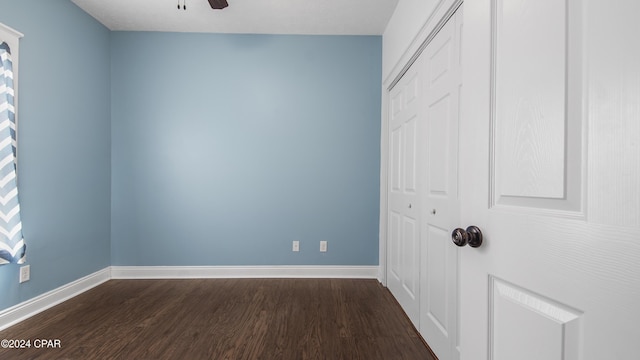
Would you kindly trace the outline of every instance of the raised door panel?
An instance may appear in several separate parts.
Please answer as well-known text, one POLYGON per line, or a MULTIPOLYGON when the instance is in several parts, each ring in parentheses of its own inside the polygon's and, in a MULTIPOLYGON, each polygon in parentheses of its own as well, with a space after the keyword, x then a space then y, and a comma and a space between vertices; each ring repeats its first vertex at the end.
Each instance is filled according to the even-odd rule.
POLYGON ((573 0, 493 0, 493 13, 492 102, 493 106, 492 127, 492 173, 493 205, 580 213, 581 207, 583 169, 581 162, 583 153, 581 83, 579 75, 581 69, 581 16, 577 10, 579 3, 573 0), (567 39, 572 39, 571 47, 567 39))
POLYGON ((450 152, 450 143, 451 139, 449 138, 451 122, 451 94, 447 93, 444 97, 435 100, 435 103, 429 104, 428 115, 428 144, 429 152, 428 162, 429 166, 428 177, 428 192, 430 197, 438 197, 445 198, 449 196, 450 174, 451 159, 450 152))
POLYGON ((390 277, 397 282, 401 281, 401 275, 402 273, 401 268, 402 264, 401 260, 402 250, 402 214, 392 210, 389 217, 389 234, 388 238, 389 250, 389 263, 388 268, 390 277))
POLYGON ((551 360, 579 360, 583 313, 579 311, 499 279, 491 277, 490 327, 490 360, 536 360, 540 359, 551 360))
MULTIPOLYGON (((403 247, 402 266, 403 270, 402 285, 405 292, 413 302, 418 300, 419 292, 419 254, 418 231, 417 220, 405 215, 403 219, 403 247)), ((407 309, 407 313, 413 316, 418 314, 413 312, 418 310, 414 310, 415 306, 413 306, 407 309)))
MULTIPOLYGON (((452 258, 451 253, 456 250, 450 247, 449 229, 443 229, 429 225, 427 232, 426 244, 427 262, 426 262, 428 278, 426 292, 425 306, 426 315, 435 326, 436 330, 440 332, 447 338, 450 331, 450 314, 451 306, 455 306, 455 300, 450 298, 451 293, 450 287, 455 285, 455 283, 450 283, 450 268, 452 264, 452 258)), ((434 335, 431 330, 426 335, 427 338, 434 335)))
POLYGON ((559 0, 497 0, 496 5, 496 111, 499 133, 499 144, 496 150, 499 157, 499 175, 501 182, 501 195, 510 196, 548 198, 563 198, 565 194, 565 156, 566 28, 566 12, 564 6, 558 6, 559 0), (545 26, 538 26, 543 18, 545 26))
POLYGON ((391 130, 390 139, 390 152, 389 156, 390 168, 390 191, 394 193, 399 193, 402 189, 402 141, 402 127, 398 127, 391 130))
POLYGON ((404 189, 405 194, 416 195, 417 189, 417 177, 416 169, 417 165, 416 160, 417 152, 417 121, 418 121, 416 113, 403 124, 404 140, 404 189))

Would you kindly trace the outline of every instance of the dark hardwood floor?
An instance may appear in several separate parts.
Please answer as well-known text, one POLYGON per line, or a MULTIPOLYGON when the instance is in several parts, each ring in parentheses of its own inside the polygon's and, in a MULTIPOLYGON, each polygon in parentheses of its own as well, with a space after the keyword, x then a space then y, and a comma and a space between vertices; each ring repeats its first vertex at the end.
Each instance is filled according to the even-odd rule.
POLYGON ((112 280, 1 332, 0 339, 30 340, 30 349, 0 349, 0 359, 282 359, 286 360, 313 359, 385 359, 435 359, 390 293, 375 280, 325 279, 199 279, 195 280, 112 280), (34 348, 42 345, 54 348, 34 348))

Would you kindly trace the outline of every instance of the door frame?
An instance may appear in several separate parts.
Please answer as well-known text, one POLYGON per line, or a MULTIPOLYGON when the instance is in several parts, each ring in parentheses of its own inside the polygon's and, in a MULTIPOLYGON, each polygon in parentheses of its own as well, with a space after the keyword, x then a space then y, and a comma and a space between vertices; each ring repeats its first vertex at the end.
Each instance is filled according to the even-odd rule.
POLYGON ((380 205, 379 228, 379 262, 378 279, 382 285, 387 286, 388 240, 388 215, 389 153, 389 107, 391 90, 414 63, 431 41, 462 4, 464 0, 440 0, 431 14, 421 29, 395 65, 390 73, 383 81, 381 90, 382 94, 381 113, 380 181, 380 205))

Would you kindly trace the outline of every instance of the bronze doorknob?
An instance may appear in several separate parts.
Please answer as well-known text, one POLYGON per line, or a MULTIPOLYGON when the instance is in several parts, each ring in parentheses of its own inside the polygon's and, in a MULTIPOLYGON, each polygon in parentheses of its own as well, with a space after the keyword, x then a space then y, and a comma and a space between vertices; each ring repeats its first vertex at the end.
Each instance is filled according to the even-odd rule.
POLYGON ((455 245, 462 247, 468 244, 470 246, 474 248, 481 246, 483 239, 482 233, 480 229, 476 226, 470 226, 465 230, 460 228, 456 228, 452 233, 452 240, 455 245))

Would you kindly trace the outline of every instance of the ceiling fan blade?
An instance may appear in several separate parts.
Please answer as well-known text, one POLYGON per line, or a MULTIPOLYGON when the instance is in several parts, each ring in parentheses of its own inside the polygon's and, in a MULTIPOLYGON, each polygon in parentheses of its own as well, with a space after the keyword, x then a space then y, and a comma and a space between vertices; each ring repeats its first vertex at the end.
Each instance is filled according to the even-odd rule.
POLYGON ((223 9, 228 6, 228 4, 226 0, 208 0, 210 5, 212 8, 213 9, 223 9))

